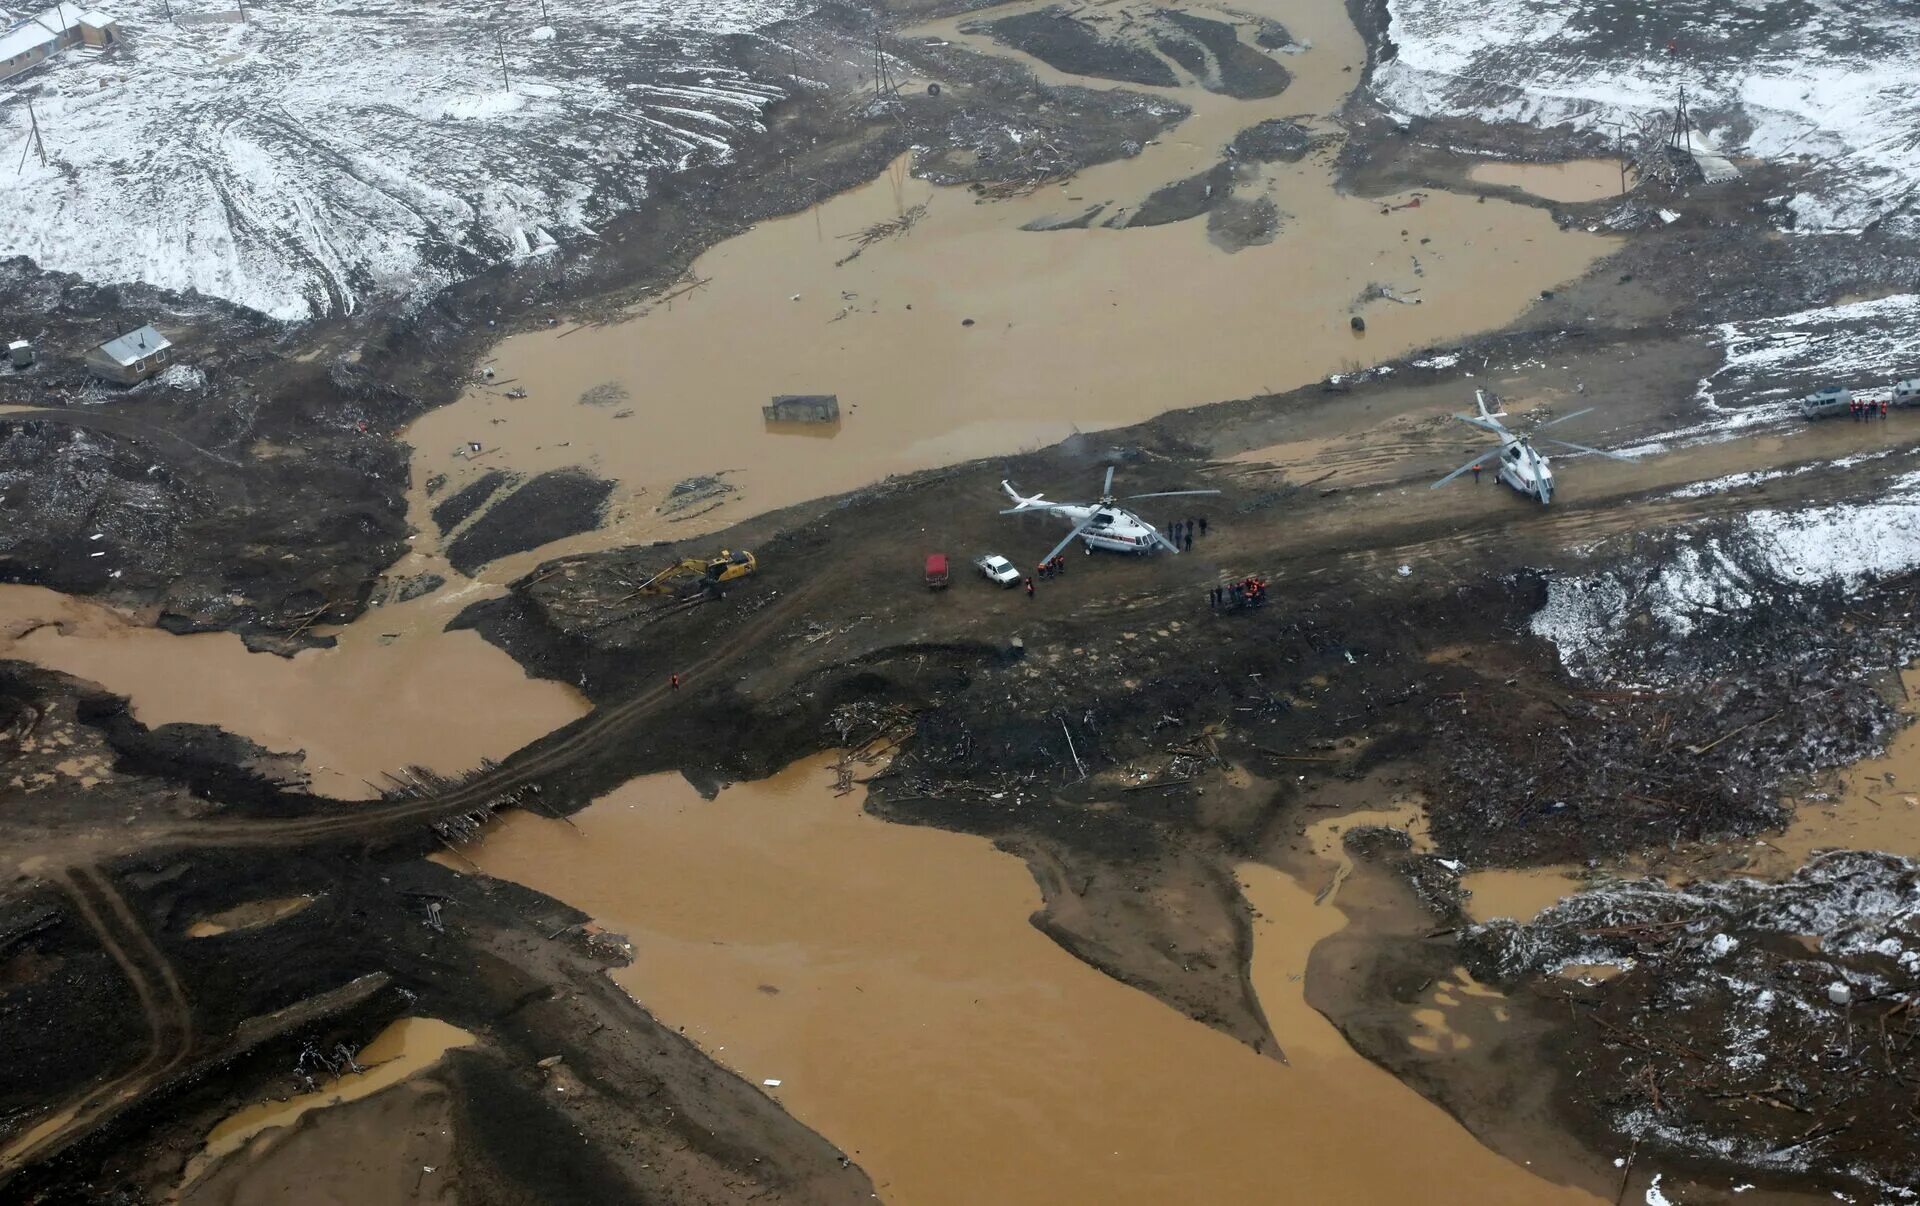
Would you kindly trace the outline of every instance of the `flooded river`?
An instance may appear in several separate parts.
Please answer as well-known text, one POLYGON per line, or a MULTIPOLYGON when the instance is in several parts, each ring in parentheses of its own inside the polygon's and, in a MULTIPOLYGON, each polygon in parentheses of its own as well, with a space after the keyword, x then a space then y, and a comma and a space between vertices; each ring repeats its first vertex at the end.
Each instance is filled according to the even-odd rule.
POLYGON ((578 828, 523 813, 509 813, 469 855, 488 873, 524 883, 575 905, 633 941, 634 964, 612 973, 641 1003, 846 1150, 872 1175, 883 1196, 896 1203, 1386 1201, 1461 1203, 1587 1201, 1484 1149, 1445 1114, 1359 1056, 1304 999, 1302 977, 1311 947, 1345 920, 1311 890, 1270 867, 1243 867, 1243 887, 1260 915, 1252 976, 1289 1066, 1266 1057, 1081 964, 1028 923, 1040 894, 1022 862, 976 837, 889 824, 865 815, 858 796, 835 797, 829 759, 809 759, 767 782, 734 786, 709 803, 674 776, 635 780, 574 817, 578 828))
POLYGON ((471 631, 444 632, 430 625, 415 640, 381 643, 379 634, 392 630, 393 615, 371 612, 335 650, 312 649, 291 658, 249 651, 235 633, 174 635, 91 601, 72 598, 38 587, 0 584, 0 658, 20 658, 91 681, 131 699, 134 717, 150 727, 177 722, 216 725, 281 754, 301 751, 315 791, 345 799, 371 798, 384 775, 414 764, 445 773, 465 772, 487 757, 499 758, 586 713, 583 697, 564 685, 529 678, 508 656, 471 631))
MULTIPOLYGON (((1610 239, 1559 229, 1543 209, 1428 190, 1372 200, 1338 192, 1329 156, 1249 167, 1233 198, 1270 200, 1282 214, 1276 238, 1230 253, 1210 241, 1205 218, 1151 227, 1023 230, 1101 205, 1124 218, 1157 188, 1214 167, 1233 135, 1263 120, 1290 116, 1337 137, 1330 115, 1359 78, 1366 48, 1337 0, 1253 0, 1236 6, 1179 5, 1220 19, 1277 18, 1307 50, 1278 56, 1295 78, 1279 97, 1238 101, 1197 85, 1141 89, 1189 105, 1193 115, 1140 154, 1022 196, 995 202, 913 178, 905 160, 868 185, 715 246, 692 266, 703 285, 614 325, 549 329, 505 339, 489 359, 495 378, 413 425, 416 485, 444 474, 447 492, 489 469, 535 472, 580 464, 617 481, 610 528, 549 546, 545 555, 699 531, 900 472, 1052 443, 1072 432, 1137 421, 1173 408, 1294 387, 1338 371, 1502 325, 1613 247, 1610 239), (843 417, 819 439, 768 426, 760 411, 774 394, 835 393, 843 417), (683 523, 655 511, 675 480, 725 470, 738 492, 714 511, 683 523), (914 213, 911 229, 853 252, 852 235, 914 213), (1348 329, 1353 314, 1367 318, 1364 338, 1348 329)), ((1019 61, 1048 82, 1106 89, 1109 82, 1062 73, 963 29, 977 16, 932 25, 920 33, 1019 61)), ((536 558, 522 556, 484 572, 489 581, 523 571, 536 558)), ((995 18, 1041 7, 1028 2, 991 10, 995 18)))

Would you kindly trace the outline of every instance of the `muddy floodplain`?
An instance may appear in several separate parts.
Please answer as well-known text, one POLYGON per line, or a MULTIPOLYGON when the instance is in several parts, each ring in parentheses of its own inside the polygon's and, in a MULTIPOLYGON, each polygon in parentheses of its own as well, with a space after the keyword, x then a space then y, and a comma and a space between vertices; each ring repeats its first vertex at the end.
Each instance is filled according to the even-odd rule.
POLYGON ((1889 1194, 1919 1178, 1905 1124, 1915 1075, 1903 932, 1853 921, 1912 886, 1911 742, 1864 763, 1904 723, 1916 599, 1902 578, 1790 591, 1786 606, 1713 620, 1711 651, 1640 650, 1693 688, 1616 690, 1574 677, 1529 626, 1556 578, 1644 555, 1608 542, 1683 523, 1716 537, 1753 505, 1828 506, 1875 496, 1920 467, 1906 419, 1687 442, 1630 463, 1568 458, 1552 509, 1487 486, 1426 487, 1481 446, 1448 417, 1484 386, 1534 420, 1594 405, 1577 439, 1651 442, 1701 415, 1695 384, 1720 366, 1710 324, 1905 286, 1897 248, 1768 237, 1769 169, 1711 196, 1636 196, 1621 213, 1676 203, 1689 219, 1605 233, 1621 174, 1597 147, 1493 131, 1387 122, 1355 89, 1383 50, 1380 7, 1306 0, 1059 7, 1025 0, 955 16, 905 2, 880 40, 898 95, 871 104, 871 30, 810 17, 742 58, 754 71, 820 76, 734 164, 697 167, 586 247, 452 289, 422 310, 288 336, 215 306, 62 288, 9 264, 0 306, 75 337, 113 314, 173 304, 209 347, 209 393, 77 405, 79 370, 56 361, 0 422, 6 504, 22 515, 0 568, 0 1193, 26 1201, 1138 1201, 1744 1201, 1889 1194), (991 590, 964 569, 989 548, 1029 566, 1065 533, 1050 517, 1002 517, 999 481, 1080 497, 1113 466, 1126 493, 1217 487, 1221 496, 1146 503, 1156 524, 1209 523, 1179 558, 1081 557, 1030 595, 991 590), (751 547, 760 568, 745 580, 660 600, 641 586, 674 560, 751 547), (1255 572, 1278 583, 1267 610, 1221 615, 1210 588, 1255 572), (934 550, 957 568, 939 593, 922 576, 934 550))

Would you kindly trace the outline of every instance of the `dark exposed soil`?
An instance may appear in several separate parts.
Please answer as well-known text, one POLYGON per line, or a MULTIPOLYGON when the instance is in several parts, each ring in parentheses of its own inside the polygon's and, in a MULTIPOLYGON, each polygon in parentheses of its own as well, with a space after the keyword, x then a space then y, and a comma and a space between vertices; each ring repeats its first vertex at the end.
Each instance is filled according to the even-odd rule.
POLYGON ((575 468, 544 472, 496 501, 447 547, 448 560, 462 572, 470 575, 484 564, 510 554, 536 548, 571 535, 597 528, 602 521, 605 502, 615 483, 575 468))
POLYGON ((508 480, 510 475, 500 470, 490 470, 457 492, 435 505, 430 515, 443 536, 462 524, 484 505, 508 480))
POLYGON ((1206 212, 1224 200, 1233 180, 1230 166, 1223 163, 1209 170, 1162 187, 1147 197, 1126 224, 1130 227, 1152 226, 1187 220, 1206 212))
POLYGON ((1286 119, 1277 118, 1260 122, 1242 131, 1228 144, 1227 153, 1230 158, 1267 162, 1299 162, 1314 146, 1314 137, 1305 127, 1286 119))
POLYGON ((1145 48, 1110 40, 1057 7, 992 21, 985 26, 997 41, 1025 52, 1058 70, 1124 82, 1172 88, 1178 81, 1172 70, 1145 48))

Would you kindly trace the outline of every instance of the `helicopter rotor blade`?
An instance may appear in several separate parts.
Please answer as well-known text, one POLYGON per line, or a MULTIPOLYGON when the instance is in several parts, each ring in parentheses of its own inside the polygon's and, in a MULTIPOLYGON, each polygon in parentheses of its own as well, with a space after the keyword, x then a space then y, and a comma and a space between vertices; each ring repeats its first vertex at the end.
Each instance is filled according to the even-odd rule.
POLYGON ((1070 543, 1081 535, 1092 523, 1092 516, 1090 516, 1066 535, 1042 560, 1049 561, 1062 552, 1070 543))
POLYGON ((1180 547, 1156 529, 1153 529, 1152 534, 1156 543, 1177 555, 1181 551, 1180 547))
POLYGON ((1437 488, 1473 469, 1490 459, 1495 458, 1502 452, 1502 448, 1494 448, 1476 457, 1432 484, 1429 488, 1437 488))
POLYGON ((1552 438, 1545 438, 1542 442, 1561 446, 1583 452, 1595 454, 1613 459, 1625 461, 1633 459, 1624 455, 1580 444, 1552 438))
POLYGON ((1555 425, 1590 413, 1598 408, 1590 406, 1563 416, 1557 417, 1537 426, 1532 430, 1536 432, 1555 425))
POLYGON ((1151 498, 1197 495, 1219 495, 1222 491, 1215 489, 1198 489, 1149 493, 1126 496, 1128 500, 1151 498))
POLYGON ((1104 497, 1111 494, 1111 488, 1115 470, 1115 466, 1109 465, 1106 469, 1105 479, 1102 490, 1102 496, 1104 497))
POLYGON ((1001 515, 1022 514, 1045 514, 1062 508, 1075 507, 1086 507, 1092 504, 1049 500, 1038 504, 1005 509, 999 511, 1001 515))

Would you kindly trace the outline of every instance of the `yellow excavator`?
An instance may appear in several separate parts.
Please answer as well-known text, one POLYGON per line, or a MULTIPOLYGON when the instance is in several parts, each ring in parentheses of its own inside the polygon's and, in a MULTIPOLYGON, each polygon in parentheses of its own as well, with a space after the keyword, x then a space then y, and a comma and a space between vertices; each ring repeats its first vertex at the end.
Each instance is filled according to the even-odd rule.
POLYGON ((757 561, 751 551, 722 549, 718 555, 710 559, 688 558, 670 565, 638 585, 633 594, 669 595, 688 599, 702 593, 718 594, 721 585, 753 574, 757 569, 757 561))

